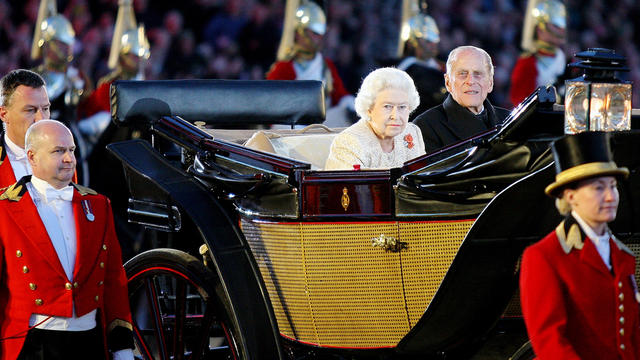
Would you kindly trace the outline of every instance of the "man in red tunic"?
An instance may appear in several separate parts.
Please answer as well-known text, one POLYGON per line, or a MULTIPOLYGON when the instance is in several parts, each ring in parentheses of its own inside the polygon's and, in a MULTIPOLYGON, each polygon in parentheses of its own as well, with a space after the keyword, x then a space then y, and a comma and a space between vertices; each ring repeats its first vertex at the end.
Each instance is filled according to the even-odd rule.
MULTIPOLYGON (((321 52, 323 37, 326 31, 326 17, 321 7, 314 2, 309 0, 304 1, 300 6, 288 9, 297 2, 289 0, 287 4, 287 9, 285 25, 283 29, 282 41, 278 53, 278 61, 272 65, 266 76, 267 80, 319 80, 323 81, 330 107, 338 105, 341 100, 349 94, 345 88, 334 64, 329 58, 323 56, 321 52), (291 21, 286 19, 292 17, 291 21)), ((353 101, 353 96, 348 97, 353 101)))
POLYGON ((120 247, 115 233, 109 200, 90 189, 71 183, 76 163, 74 155, 75 146, 71 132, 61 123, 54 120, 42 120, 31 126, 26 135, 27 156, 33 172, 4 190, 0 196, 0 359, 105 359, 107 349, 112 352, 115 360, 133 359, 133 344, 131 318, 127 293, 127 280, 122 264, 120 247))
POLYGON ((566 35, 566 10, 564 4, 557 0, 529 0, 524 26, 521 45, 524 52, 517 61, 511 75, 510 100, 515 107, 540 86, 555 85, 561 75, 566 71, 566 57, 562 49, 565 43, 566 35))
POLYGON ((565 218, 557 228, 540 241, 526 249, 523 256, 520 281, 522 311, 533 349, 539 359, 640 359, 640 298, 635 277, 635 261, 633 253, 611 233, 606 223, 615 220, 619 198, 616 181, 629 175, 628 169, 619 167, 612 161, 608 133, 587 132, 561 138, 552 144, 557 173, 555 181, 544 190, 549 195, 557 198, 556 205, 565 218))

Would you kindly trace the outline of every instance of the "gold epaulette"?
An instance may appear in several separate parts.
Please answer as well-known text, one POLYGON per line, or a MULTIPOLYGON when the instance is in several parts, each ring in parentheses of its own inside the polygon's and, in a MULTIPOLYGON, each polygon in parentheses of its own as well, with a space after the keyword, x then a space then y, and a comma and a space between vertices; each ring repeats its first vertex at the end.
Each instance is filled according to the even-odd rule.
POLYGON ((94 190, 88 187, 87 187, 73 183, 72 182, 72 186, 74 186, 79 193, 83 196, 88 195, 97 195, 98 193, 94 190))
POLYGON ((0 189, 1 194, 0 195, 0 201, 2 200, 19 201, 24 194, 27 190, 25 186, 18 182, 10 186, 0 189))

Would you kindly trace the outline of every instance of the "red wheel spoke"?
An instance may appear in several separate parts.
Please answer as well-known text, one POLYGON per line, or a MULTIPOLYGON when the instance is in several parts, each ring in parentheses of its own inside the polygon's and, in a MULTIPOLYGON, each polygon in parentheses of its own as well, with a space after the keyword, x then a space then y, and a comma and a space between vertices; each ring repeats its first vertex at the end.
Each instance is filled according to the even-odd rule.
POLYGON ((201 327, 202 331, 198 342, 196 348, 194 348, 192 360, 199 360, 206 349, 208 352, 210 334, 210 330, 214 322, 215 318, 215 313, 212 302, 207 300, 205 312, 201 320, 201 327))
POLYGON ((187 288, 183 280, 176 279, 175 308, 175 320, 173 340, 173 348, 174 360, 183 360, 185 347, 184 346, 184 329, 186 314, 186 308, 187 288))
POLYGON ((158 295, 156 285, 157 278, 154 277, 145 279, 147 294, 147 299, 151 308, 151 313, 154 323, 158 349, 162 360, 169 360, 166 347, 166 343, 164 333, 164 323, 160 306, 158 299, 158 295))

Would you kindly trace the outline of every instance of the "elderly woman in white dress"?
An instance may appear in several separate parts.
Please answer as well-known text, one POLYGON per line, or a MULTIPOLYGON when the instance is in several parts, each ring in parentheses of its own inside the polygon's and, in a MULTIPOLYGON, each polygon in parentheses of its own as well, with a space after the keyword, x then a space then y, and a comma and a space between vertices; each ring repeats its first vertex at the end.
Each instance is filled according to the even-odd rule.
POLYGON ((325 170, 382 169, 400 167, 407 161, 425 154, 425 148, 422 135, 419 128, 408 120, 410 113, 418 107, 420 99, 412 79, 406 72, 393 68, 381 68, 372 72, 364 79, 355 101, 355 107, 360 120, 346 129, 335 138, 331 146, 329 155, 325 165, 325 170))

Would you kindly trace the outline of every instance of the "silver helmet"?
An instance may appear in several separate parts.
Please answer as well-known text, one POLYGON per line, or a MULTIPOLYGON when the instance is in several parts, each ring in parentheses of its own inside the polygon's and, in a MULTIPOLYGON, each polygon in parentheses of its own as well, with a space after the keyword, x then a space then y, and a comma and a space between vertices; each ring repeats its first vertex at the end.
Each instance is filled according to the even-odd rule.
POLYGON ((326 16, 323 8, 313 1, 309 0, 287 0, 286 4, 284 22, 282 34, 277 56, 277 60, 286 60, 290 58, 294 47, 295 32, 303 32, 306 28, 317 34, 322 35, 326 34, 326 16))
POLYGON ((133 7, 133 0, 119 0, 119 7, 116 20, 108 62, 109 68, 113 69, 117 67, 118 57, 121 55, 132 53, 142 58, 148 59, 150 54, 150 47, 143 25, 138 28, 133 7))
POLYGON ((75 32, 70 22, 64 16, 57 14, 57 6, 55 0, 42 0, 40 3, 32 45, 31 54, 31 59, 37 59, 41 57, 43 45, 49 41, 56 40, 71 46, 75 43, 75 32))
POLYGON ((525 51, 533 52, 537 52, 536 37, 536 29, 540 26, 545 26, 548 24, 552 24, 562 29, 566 29, 567 22, 566 17, 566 9, 564 3, 558 0, 529 0, 525 16, 522 35, 521 46, 525 51))
POLYGON ((406 43, 409 42, 416 46, 415 42, 421 39, 434 43, 439 43, 440 39, 439 30, 435 21, 432 17, 426 14, 426 3, 415 0, 403 0, 402 19, 400 29, 400 33, 397 51, 397 56, 402 57, 406 43))

